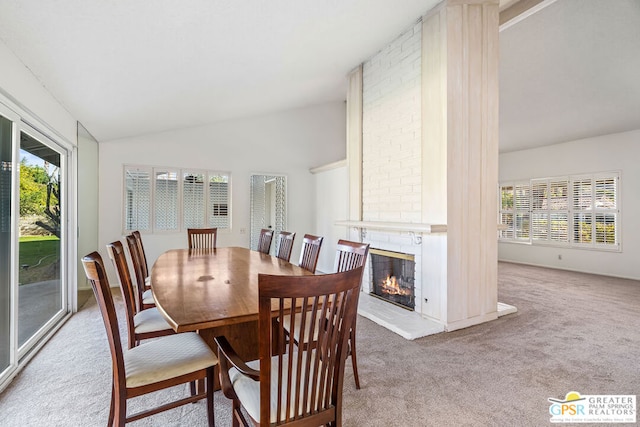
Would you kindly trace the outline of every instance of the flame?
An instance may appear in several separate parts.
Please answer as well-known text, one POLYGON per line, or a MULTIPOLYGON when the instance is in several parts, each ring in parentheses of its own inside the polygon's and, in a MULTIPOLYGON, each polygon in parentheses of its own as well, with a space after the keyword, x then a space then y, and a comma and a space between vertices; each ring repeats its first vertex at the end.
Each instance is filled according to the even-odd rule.
POLYGON ((382 281, 382 292, 392 295, 411 295, 411 290, 401 288, 395 276, 387 276, 387 278, 382 281))

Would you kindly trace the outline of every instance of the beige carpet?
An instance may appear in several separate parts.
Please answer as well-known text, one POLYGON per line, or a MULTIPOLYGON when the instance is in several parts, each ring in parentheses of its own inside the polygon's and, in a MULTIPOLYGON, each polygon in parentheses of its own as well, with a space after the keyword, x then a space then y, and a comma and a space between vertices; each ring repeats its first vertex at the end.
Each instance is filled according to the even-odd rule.
MULTIPOLYGON (((499 301, 517 306, 518 312, 488 323, 458 331, 408 341, 362 317, 358 319, 358 353, 362 390, 355 390, 351 369, 348 364, 345 376, 343 422, 348 426, 549 426, 549 397, 562 398, 571 390, 584 394, 640 394, 640 282, 502 263, 499 267, 499 301)), ((53 338, 0 396, 0 426, 104 426, 107 420, 110 383, 110 360, 103 327, 94 302, 90 301, 53 338)), ((206 426, 205 404, 201 402, 130 424, 134 426, 206 426)), ((216 425, 230 426, 230 406, 222 394, 216 393, 216 425)), ((167 396, 160 393, 152 399, 159 400, 167 396)), ((139 398, 135 405, 143 405, 139 398)))

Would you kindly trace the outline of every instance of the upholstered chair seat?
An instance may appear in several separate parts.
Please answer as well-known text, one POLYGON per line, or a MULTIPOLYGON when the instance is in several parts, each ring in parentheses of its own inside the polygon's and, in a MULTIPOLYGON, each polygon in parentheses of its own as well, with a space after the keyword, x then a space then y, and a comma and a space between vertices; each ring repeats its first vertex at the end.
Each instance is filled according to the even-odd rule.
MULTIPOLYGON (((229 369, 229 377, 238 398, 251 418, 260 424, 260 382, 255 380, 248 376, 243 374, 235 368, 229 369)), ((270 424, 276 424, 278 386, 278 380, 275 376, 271 378, 271 415, 270 424)), ((283 376, 288 379, 289 373, 289 355, 285 354, 282 359, 284 369, 283 376)), ((310 367, 311 375, 307 375, 306 371, 302 371, 300 378, 300 382, 304 384, 308 376, 312 378, 315 366, 312 364, 310 367)), ((278 356, 271 357, 271 372, 278 372, 278 356)), ((249 367, 256 370, 260 370, 260 360, 255 360, 247 363, 249 367)), ((294 403, 291 401, 291 409, 290 416, 294 416, 298 412, 302 412, 302 409, 298 411, 294 411, 294 403)), ((290 379, 294 384, 298 381, 296 369, 290 379)), ((299 408, 302 408, 303 399, 299 399, 299 408)), ((302 357, 306 358, 308 353, 302 352, 302 357)), ((285 415, 283 411, 280 421, 283 421, 285 415)), ((294 357, 298 357, 298 353, 294 352, 294 357)))
POLYGON ((180 376, 218 364, 217 357, 207 344, 194 332, 188 332, 164 337, 160 339, 146 342, 124 352, 124 362, 127 388, 134 388, 156 383, 180 376))
POLYGON ((170 326, 157 308, 153 307, 139 312, 133 316, 135 334, 142 334, 169 329, 170 329, 170 326))

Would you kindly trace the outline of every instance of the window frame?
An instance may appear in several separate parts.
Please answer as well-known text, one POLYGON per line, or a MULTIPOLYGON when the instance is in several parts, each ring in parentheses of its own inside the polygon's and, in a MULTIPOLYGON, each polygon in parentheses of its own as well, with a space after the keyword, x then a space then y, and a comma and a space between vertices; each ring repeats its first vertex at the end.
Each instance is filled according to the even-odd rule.
POLYGON ((122 227, 124 235, 135 230, 151 234, 166 234, 183 232, 188 228, 198 228, 185 224, 185 177, 192 175, 202 175, 207 185, 203 192, 201 212, 203 216, 201 228, 215 227, 221 230, 230 230, 232 226, 232 220, 231 191, 232 179, 230 171, 211 170, 141 165, 125 164, 123 168, 123 210, 122 227), (146 221, 149 227, 139 227, 140 221, 134 223, 130 222, 128 213, 131 209, 130 202, 130 191, 127 185, 127 174, 135 170, 147 172, 150 180, 149 211, 146 221), (177 183, 175 193, 176 200, 175 227, 161 227, 158 223, 157 206, 159 190, 157 176, 163 173, 175 174, 177 183), (227 184, 226 225, 211 225, 211 198, 209 188, 210 178, 219 176, 225 178, 227 184))
POLYGON ((515 243, 539 246, 552 246, 595 250, 611 252, 620 252, 622 247, 621 240, 621 171, 611 171, 587 174, 571 175, 543 178, 532 178, 526 181, 515 181, 498 183, 498 222, 499 226, 498 241, 506 243, 515 243), (528 186, 529 190, 529 233, 528 238, 518 238, 517 233, 516 186, 528 186), (580 241, 576 239, 576 215, 588 216, 590 220, 588 233, 590 237, 588 241, 580 241), (566 215, 566 239, 554 239, 553 229, 551 219, 554 214, 559 215, 566 215), (576 205, 575 186, 580 182, 586 182, 590 187, 590 195, 584 197, 590 204, 580 209, 576 205), (559 184, 565 184, 566 200, 558 203, 553 203, 551 187, 559 184), (536 213, 539 218, 547 217, 545 238, 537 237, 534 229, 536 213), (596 206, 603 200, 598 198, 596 193, 599 189, 604 192, 613 191, 613 206, 596 206), (511 207, 505 207, 503 197, 504 190, 513 187, 513 202, 511 207), (612 243, 607 243, 607 229, 602 230, 602 224, 606 226, 613 224, 614 230, 614 239, 612 243), (545 189, 543 197, 538 198, 538 203, 535 203, 536 186, 539 190, 543 184, 545 189), (503 219, 508 215, 512 215, 513 221, 505 227, 503 219), (605 241, 598 241, 598 235, 605 241), (558 207, 566 205, 566 209, 558 207), (597 217, 605 220, 597 221, 597 217))
POLYGON ((512 182, 499 184, 498 193, 499 198, 498 203, 498 209, 499 215, 497 223, 503 225, 502 218, 507 215, 511 215, 512 220, 510 226, 503 228, 499 231, 499 240, 504 240, 513 243, 522 243, 526 244, 530 242, 530 230, 531 216, 530 209, 531 187, 529 181, 516 181, 512 182), (503 192, 506 187, 512 187, 512 201, 510 207, 505 208, 503 204, 503 192), (518 192, 524 192, 528 194, 527 198, 518 197, 518 192), (527 228, 519 226, 525 223, 529 224, 527 228), (510 233, 512 237, 503 237, 504 235, 510 233), (526 201, 526 207, 520 204, 526 201))

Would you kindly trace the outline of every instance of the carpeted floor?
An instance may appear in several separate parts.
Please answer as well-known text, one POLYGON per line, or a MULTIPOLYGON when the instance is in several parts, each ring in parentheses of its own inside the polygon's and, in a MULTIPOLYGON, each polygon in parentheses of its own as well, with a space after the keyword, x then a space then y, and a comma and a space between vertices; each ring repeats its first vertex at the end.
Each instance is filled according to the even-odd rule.
MULTIPOLYGON (((345 372, 343 426, 549 426, 549 397, 563 398, 569 390, 585 394, 640 394, 640 331, 638 318, 640 313, 640 282, 504 263, 499 264, 499 301, 517 306, 518 312, 491 322, 461 330, 408 341, 362 317, 358 319, 358 354, 362 389, 356 391, 349 363, 345 372)), ((100 426, 106 424, 109 403, 110 361, 103 325, 94 302, 90 300, 51 340, 0 396, 0 426, 100 426)), ((201 402, 136 422, 131 426, 206 426, 205 404, 201 402)), ((220 393, 216 393, 216 425, 230 426, 230 404, 220 393)), ((152 400, 166 399, 166 394, 159 393, 152 400)), ((138 398, 133 405, 145 405, 144 398, 138 398)), ((183 388, 170 393, 187 393, 183 388)))

